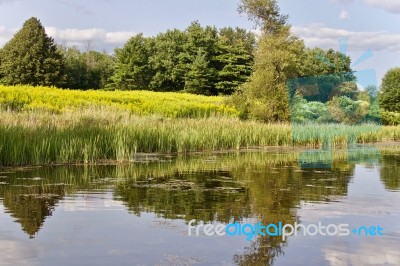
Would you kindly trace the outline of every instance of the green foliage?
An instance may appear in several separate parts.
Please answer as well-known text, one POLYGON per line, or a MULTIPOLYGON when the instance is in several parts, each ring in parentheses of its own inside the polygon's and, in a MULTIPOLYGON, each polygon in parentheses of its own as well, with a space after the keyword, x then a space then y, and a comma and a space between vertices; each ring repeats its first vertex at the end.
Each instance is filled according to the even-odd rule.
POLYGON ((372 100, 374 100, 378 98, 378 95, 379 91, 376 85, 369 85, 371 86, 367 86, 365 89, 367 93, 371 99, 372 100))
POLYGON ((330 113, 334 119, 338 122, 348 124, 355 124, 361 121, 369 112, 370 105, 369 102, 360 100, 355 101, 350 98, 346 96, 336 96, 328 103, 330 113))
POLYGON ((390 125, 395 126, 400 125, 400 113, 394 112, 382 111, 381 113, 382 123, 385 125, 390 125))
POLYGON ((240 84, 246 81, 251 72, 251 67, 253 63, 253 52, 255 41, 254 34, 242 29, 223 28, 219 31, 214 27, 202 27, 198 22, 194 22, 184 31, 176 30, 169 30, 152 38, 145 38, 141 34, 130 39, 122 49, 116 49, 117 60, 115 73, 112 78, 113 82, 110 86, 119 89, 148 89, 156 91, 184 91, 192 93, 208 95, 230 94, 234 92, 240 84))
POLYGON ((308 101, 317 101, 325 103, 332 99, 336 95, 342 93, 341 89, 339 87, 347 86, 346 83, 350 84, 349 90, 353 83, 355 88, 355 76, 354 76, 350 66, 350 58, 342 54, 331 49, 326 51, 319 48, 315 48, 313 49, 306 49, 302 57, 302 63, 299 67, 299 78, 288 80, 288 91, 290 99, 296 94, 299 93, 308 101))
POLYGON ((207 27, 203 28, 198 22, 194 22, 186 29, 187 41, 184 45, 184 52, 179 56, 182 64, 187 66, 185 78, 185 91, 198 94, 213 95, 218 95, 218 93, 215 89, 215 77, 217 72, 215 59, 218 39, 217 30, 215 27, 207 27))
POLYGON ((14 36, 3 48, 1 52, 0 77, 0 83, 7 85, 24 84, 50 86, 59 86, 63 84, 64 80, 64 61, 62 56, 58 50, 52 38, 48 37, 43 26, 39 20, 35 18, 31 18, 23 24, 22 29, 17 32, 14 36))
POLYGON ((156 91, 179 91, 183 89, 185 85, 185 77, 187 65, 183 64, 181 56, 184 52, 184 46, 187 41, 187 34, 184 32, 176 29, 174 30, 169 30, 164 33, 160 33, 156 38, 152 40, 153 44, 153 52, 149 59, 149 62, 153 72, 152 78, 149 85, 149 89, 156 91))
POLYGON ((224 28, 220 30, 218 46, 218 53, 216 60, 218 63, 218 73, 217 82, 215 86, 219 93, 227 95, 234 93, 239 86, 245 82, 251 74, 253 62, 253 49, 255 41, 254 35, 240 28, 232 29, 234 28, 224 28))
POLYGON ((304 45, 302 41, 291 35, 288 29, 284 28, 279 34, 271 35, 262 35, 258 48, 255 55, 255 61, 254 70, 248 82, 242 88, 244 94, 249 105, 249 116, 254 119, 266 122, 289 121, 289 107, 286 83, 288 79, 293 78, 299 75, 299 66, 301 63, 301 54, 303 53, 304 45))
POLYGON ((149 58, 151 54, 151 39, 145 38, 142 33, 135 36, 129 39, 122 49, 116 49, 115 52, 117 62, 115 68, 115 72, 111 79, 113 83, 113 87, 124 90, 133 90, 148 89, 152 75, 152 71, 149 64, 149 58))
POLYGON ((185 91, 191 93, 198 94, 213 95, 218 94, 213 91, 213 86, 212 81, 214 78, 215 70, 209 67, 210 63, 207 59, 207 53, 200 49, 199 49, 196 56, 190 65, 189 70, 185 78, 185 91))
POLYGON ((393 68, 386 73, 382 81, 381 90, 380 101, 381 107, 387 111, 392 112, 400 112, 400 68, 393 68))
POLYGON ((247 15, 250 20, 254 21, 257 26, 261 27, 261 30, 269 35, 279 34, 282 28, 287 25, 288 16, 280 14, 280 10, 276 0, 242 0, 239 6, 239 12, 247 15))
POLYGON ((244 116, 266 122, 289 121, 289 102, 293 101, 296 95, 301 96, 306 101, 296 105, 299 110, 291 109, 294 121, 306 121, 316 117, 322 121, 331 121, 332 117, 327 114, 327 106, 323 104, 327 102, 334 96, 333 89, 337 88, 341 92, 338 86, 356 80, 350 67, 350 58, 331 49, 326 51, 319 48, 305 49, 303 41, 292 35, 287 20, 287 16, 281 14, 276 0, 242 0, 239 8, 240 12, 244 13, 261 28, 261 35, 255 55, 255 63, 251 77, 241 88, 240 96, 234 98, 244 98, 245 104, 239 102, 238 108, 244 116), (306 116, 301 118, 300 113, 306 116))
POLYGON ((291 106, 291 123, 309 123, 313 122, 320 123, 328 123, 333 122, 333 119, 328 108, 327 104, 319 102, 309 102, 300 96, 296 95, 291 106))
POLYGON ((81 52, 77 47, 60 47, 66 62, 66 82, 62 87, 72 89, 81 89, 85 90, 90 89, 98 89, 105 88, 114 71, 114 61, 113 57, 104 52, 101 53, 96 51, 81 52))
POLYGON ((353 82, 344 82, 332 90, 331 95, 332 99, 325 103, 317 101, 311 101, 309 102, 299 94, 296 94, 291 101, 291 122, 296 123, 308 123, 312 122, 321 123, 329 123, 336 122, 348 124, 354 124, 362 122, 367 123, 374 123, 381 124, 378 100, 371 100, 367 92, 359 91, 355 83, 353 82))

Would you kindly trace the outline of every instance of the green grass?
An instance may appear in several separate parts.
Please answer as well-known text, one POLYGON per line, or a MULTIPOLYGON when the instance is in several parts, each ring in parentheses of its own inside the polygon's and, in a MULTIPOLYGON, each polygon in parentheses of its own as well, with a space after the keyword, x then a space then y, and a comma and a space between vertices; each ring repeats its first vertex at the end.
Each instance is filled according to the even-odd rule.
POLYGON ((82 112, 66 113, 62 115, 31 113, 19 113, 7 112, 2 114, 3 122, 0 126, 0 165, 14 165, 37 164, 56 162, 61 163, 88 162, 94 162, 101 159, 128 160, 134 157, 136 152, 155 152, 166 153, 177 152, 210 151, 246 148, 252 146, 291 145, 290 127, 282 125, 266 125, 253 122, 242 122, 237 119, 220 118, 184 119, 173 119, 158 117, 140 117, 121 112, 100 111, 89 113, 82 112))
POLYGON ((103 109, 83 109, 79 111, 67 111, 62 114, 55 114, 37 111, 29 112, 21 112, 3 111, 1 115, 2 121, 0 125, 0 165, 34 165, 54 163, 75 163, 79 162, 90 163, 106 159, 122 161, 127 160, 132 160, 137 152, 184 153, 202 151, 214 151, 234 149, 244 149, 256 147, 298 145, 312 147, 321 147, 325 141, 330 141, 333 146, 340 145, 346 145, 354 135, 358 142, 365 143, 400 139, 400 127, 387 127, 381 128, 374 125, 353 126, 335 125, 318 125, 296 126, 292 136, 292 126, 285 124, 265 124, 231 118, 224 118, 174 119, 157 116, 140 117, 132 114, 127 111, 103 109))
POLYGON ((134 159, 137 153, 181 153, 237 149, 272 146, 285 146, 330 147, 345 146, 352 143, 369 143, 383 141, 400 141, 400 127, 384 127, 368 124, 356 126, 338 125, 316 125, 265 124, 252 121, 242 121, 237 118, 235 110, 222 104, 223 99, 219 97, 209 97, 181 94, 142 92, 94 92, 68 91, 50 88, 14 87, 0 87, 0 132, 0 166, 19 165, 36 165, 56 163, 94 163, 100 160, 111 160, 124 161, 134 159), (139 98, 138 104, 132 104, 139 98))

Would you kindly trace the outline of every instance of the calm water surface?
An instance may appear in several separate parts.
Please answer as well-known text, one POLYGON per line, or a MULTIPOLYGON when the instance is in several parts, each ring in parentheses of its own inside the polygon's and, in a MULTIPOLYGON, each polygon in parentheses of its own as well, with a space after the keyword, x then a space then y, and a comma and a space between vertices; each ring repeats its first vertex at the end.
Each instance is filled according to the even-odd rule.
POLYGON ((28 169, 0 170, 0 265, 400 265, 400 149, 379 149, 372 147, 358 147, 345 151, 296 151, 274 150, 267 152, 251 152, 157 158, 153 156, 142 156, 134 163, 122 165, 44 167, 28 169), (218 224, 239 223, 275 223, 308 225, 313 224, 349 224, 350 229, 362 226, 382 226, 384 236, 370 236, 351 234, 347 236, 305 236, 301 233, 288 237, 284 242, 280 236, 259 236, 247 241, 245 236, 188 236, 188 222, 193 219, 199 222, 218 224))

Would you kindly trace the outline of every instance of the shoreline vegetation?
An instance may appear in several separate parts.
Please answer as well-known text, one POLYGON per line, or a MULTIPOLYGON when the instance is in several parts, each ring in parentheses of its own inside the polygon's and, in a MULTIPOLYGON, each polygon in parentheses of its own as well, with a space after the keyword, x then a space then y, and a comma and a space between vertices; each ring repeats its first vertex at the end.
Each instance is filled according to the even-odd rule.
POLYGON ((74 91, 43 87, 18 86, 14 87, 0 86, 0 166, 9 166, 82 163, 89 164, 104 160, 112 160, 120 162, 133 160, 138 153, 184 153, 247 149, 257 147, 282 146, 286 147, 297 146, 312 148, 345 146, 357 143, 370 143, 400 140, 400 127, 365 124, 353 126, 338 124, 312 124, 300 125, 278 124, 267 124, 254 121, 240 121, 237 110, 225 104, 223 97, 210 97, 182 94, 139 91, 74 91))

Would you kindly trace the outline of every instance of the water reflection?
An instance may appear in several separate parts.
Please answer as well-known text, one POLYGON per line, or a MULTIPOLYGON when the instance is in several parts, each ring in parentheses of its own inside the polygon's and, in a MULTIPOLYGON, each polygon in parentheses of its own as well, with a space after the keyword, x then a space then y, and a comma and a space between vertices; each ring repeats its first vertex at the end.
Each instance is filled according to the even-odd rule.
POLYGON ((383 183, 384 183, 387 190, 396 191, 400 190, 400 153, 396 154, 386 154, 382 156, 383 163, 382 164, 380 172, 381 179, 383 183))
MULTIPOLYGON (((398 163, 400 157, 397 151, 380 151, 372 147, 360 147, 345 151, 293 151, 277 150, 269 152, 253 152, 210 155, 195 155, 188 157, 142 157, 140 162, 127 165, 75 166, 63 167, 48 167, 0 172, 0 202, 4 207, 4 212, 9 214, 30 238, 38 237, 47 219, 55 213, 60 205, 72 214, 80 211, 97 210, 123 210, 117 202, 121 202, 132 215, 150 223, 155 219, 145 218, 147 214, 153 214, 167 221, 188 221, 194 219, 208 223, 226 223, 234 221, 260 221, 265 224, 282 222, 284 223, 307 222, 307 218, 330 217, 342 217, 356 204, 371 200, 371 196, 362 199, 354 198, 350 201, 345 201, 356 173, 356 165, 364 164, 363 169, 375 169, 387 191, 398 191, 400 187, 398 163), (318 207, 318 212, 301 213, 301 211, 316 209, 315 204, 325 203, 318 207), (325 212, 322 206, 337 206, 325 212), (103 202, 101 206, 96 206, 96 202, 103 202), (99 199, 107 196, 107 200, 99 199)), ((279 237, 258 237, 253 242, 248 242, 231 258, 234 263, 240 265, 271 265, 279 258, 283 258, 284 251, 290 250, 290 246, 279 237)), ((343 258, 350 264, 359 264, 355 259, 359 251, 348 254, 338 246, 321 249, 322 262, 336 265, 338 257, 343 258)), ((383 198, 377 198, 376 202, 384 209, 399 200, 396 193, 396 197, 385 203, 383 198)), ((11 247, 10 240, 2 235, 0 230, 0 245, 6 244, 11 247)), ((178 241, 190 241, 184 235, 178 241)), ((392 258, 396 254, 386 260, 391 264, 392 258)), ((26 248, 26 241, 19 248, 26 248)), ((171 223, 172 227, 183 227, 171 223)), ((391 241, 399 243, 397 238, 391 241)))

